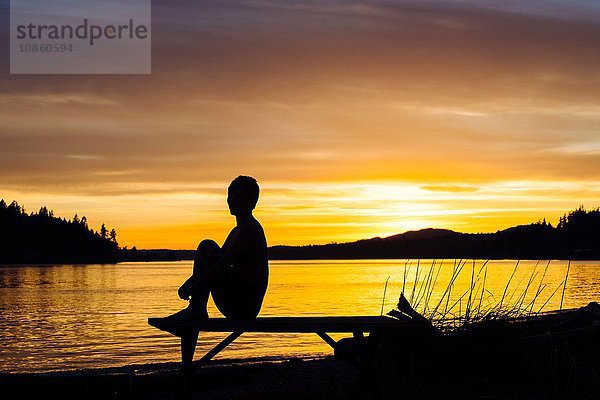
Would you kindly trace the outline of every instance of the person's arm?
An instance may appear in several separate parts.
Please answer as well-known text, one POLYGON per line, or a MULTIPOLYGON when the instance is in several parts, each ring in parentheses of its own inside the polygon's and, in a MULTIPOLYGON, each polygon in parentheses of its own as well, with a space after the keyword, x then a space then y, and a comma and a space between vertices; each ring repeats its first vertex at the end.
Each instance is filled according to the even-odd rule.
POLYGON ((189 300, 189 299, 191 295, 191 282, 194 277, 194 275, 192 275, 179 287, 178 292, 178 296, 183 300, 189 300))

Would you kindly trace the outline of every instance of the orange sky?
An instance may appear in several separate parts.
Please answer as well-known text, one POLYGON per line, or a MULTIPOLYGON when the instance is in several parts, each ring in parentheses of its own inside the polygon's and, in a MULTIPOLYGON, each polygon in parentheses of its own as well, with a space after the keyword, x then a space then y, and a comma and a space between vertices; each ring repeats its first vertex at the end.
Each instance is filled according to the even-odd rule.
MULTIPOLYGON (((510 2, 474 7, 462 2, 302 2, 260 1, 194 2, 183 0, 153 5, 151 76, 84 75, 32 76, 8 75, 7 51, 2 53, 0 84, 0 197, 19 200, 30 212, 45 204, 60 216, 85 215, 96 230, 102 222, 117 229, 121 246, 191 248, 205 236, 222 242, 233 223, 225 205, 226 185, 238 174, 254 175, 263 190, 257 213, 266 229, 270 244, 322 243, 393 234, 422 227, 444 227, 466 232, 492 231, 546 217, 555 224, 559 215, 582 204, 590 208, 600 206, 600 8, 593 2, 510 2)), ((3 50, 8 40, 3 30, 0 40, 3 50)))

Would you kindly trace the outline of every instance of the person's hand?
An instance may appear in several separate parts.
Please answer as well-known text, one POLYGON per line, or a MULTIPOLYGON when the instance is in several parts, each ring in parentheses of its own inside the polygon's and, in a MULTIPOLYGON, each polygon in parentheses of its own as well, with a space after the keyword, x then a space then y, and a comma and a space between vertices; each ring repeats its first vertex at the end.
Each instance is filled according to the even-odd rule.
POLYGON ((186 281, 178 290, 178 296, 183 300, 189 300, 189 299, 191 295, 191 285, 186 281))

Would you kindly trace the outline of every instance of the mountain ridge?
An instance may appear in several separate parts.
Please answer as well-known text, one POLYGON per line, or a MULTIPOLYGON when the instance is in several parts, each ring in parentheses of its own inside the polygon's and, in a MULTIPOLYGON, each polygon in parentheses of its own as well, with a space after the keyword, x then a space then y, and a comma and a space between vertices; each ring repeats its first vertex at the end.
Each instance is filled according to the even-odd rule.
POLYGON ((349 242, 317 245, 297 246, 282 245, 269 247, 270 259, 347 259, 430 258, 543 259, 555 258, 566 259, 600 259, 600 209, 595 209, 588 211, 581 207, 562 216, 556 228, 544 220, 526 225, 519 225, 490 233, 462 233, 447 229, 431 228, 409 231, 385 237, 376 237, 349 242))

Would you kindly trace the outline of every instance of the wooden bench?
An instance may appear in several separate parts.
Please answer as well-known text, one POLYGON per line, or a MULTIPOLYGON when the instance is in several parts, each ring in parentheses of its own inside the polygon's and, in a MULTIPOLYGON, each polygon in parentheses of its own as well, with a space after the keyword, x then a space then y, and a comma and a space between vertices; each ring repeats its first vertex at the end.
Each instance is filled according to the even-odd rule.
MULTIPOLYGON (((422 331, 423 325, 409 321, 403 321, 386 316, 337 316, 315 317, 260 317, 250 321, 235 321, 223 318, 210 318, 206 320, 190 321, 175 321, 162 318, 148 318, 148 324, 163 331, 172 332, 177 329, 204 332, 229 332, 230 334, 193 364, 197 365, 208 362, 245 332, 264 333, 315 333, 337 353, 341 340, 336 342, 329 334, 334 333, 352 333, 355 342, 361 343, 365 342, 365 333, 371 335, 383 332, 400 335, 422 331)), ((182 335, 181 340, 182 372, 189 375, 196 343, 195 338, 191 345, 188 338, 182 335)), ((359 380, 363 380, 360 375, 369 375, 365 368, 369 361, 357 355, 348 358, 360 371, 359 380)), ((184 394, 189 391, 189 377, 184 381, 183 388, 184 394)), ((187 393, 188 398, 191 393, 187 393)))

